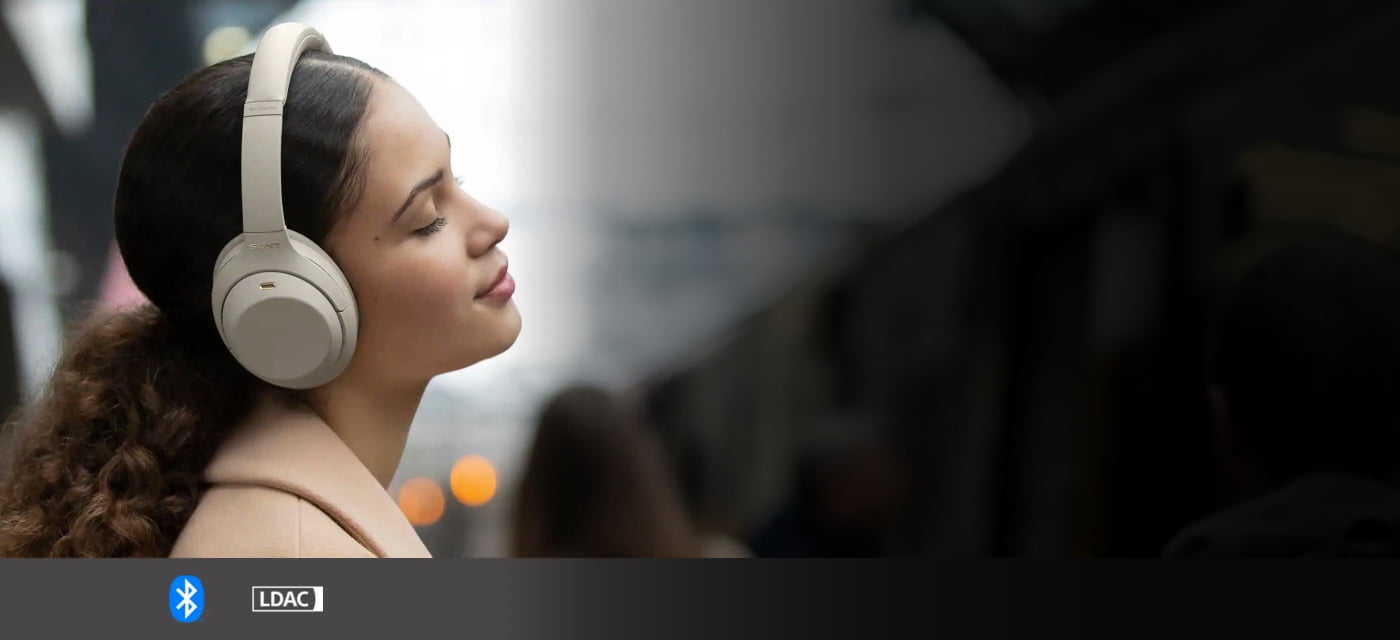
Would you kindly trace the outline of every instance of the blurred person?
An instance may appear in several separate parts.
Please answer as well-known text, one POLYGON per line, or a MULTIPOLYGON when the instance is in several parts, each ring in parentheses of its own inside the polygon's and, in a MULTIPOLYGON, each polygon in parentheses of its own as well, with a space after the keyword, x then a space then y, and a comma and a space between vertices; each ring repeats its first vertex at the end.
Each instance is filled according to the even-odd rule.
POLYGON ((1211 346, 1212 402, 1224 475, 1244 501, 1188 527, 1169 543, 1164 554, 1173 557, 1400 556, 1400 406, 1395 399, 1400 391, 1400 270, 1389 254, 1360 240, 1339 236, 1296 244, 1267 256, 1230 291, 1218 315, 1211 346))
POLYGON ((402 456, 410 424, 431 378, 497 355, 513 345, 521 326, 499 242, 507 235, 507 219, 465 193, 452 178, 449 139, 411 94, 383 73, 354 58, 310 50, 294 62, 281 126, 281 200, 286 226, 324 250, 344 274, 359 312, 358 338, 343 369, 327 382, 304 389, 267 383, 235 360, 210 313, 215 259, 244 230, 241 159, 245 104, 254 56, 243 56, 194 71, 152 105, 133 134, 121 164, 114 202, 116 238, 127 273, 148 303, 129 310, 93 314, 71 336, 44 392, 10 421, 5 477, 0 478, 0 556, 114 556, 355 557, 428 556, 428 551, 386 490, 402 456))
POLYGON ((605 390, 588 386, 573 386, 560 391, 543 407, 514 506, 510 554, 519 557, 696 557, 702 552, 685 512, 672 470, 668 466, 657 441, 645 430, 637 414, 605 390))
POLYGON ((888 447, 873 431, 874 425, 865 420, 837 415, 822 422, 799 454, 795 491, 790 501, 778 509, 752 537, 751 548, 758 557, 879 557, 894 552, 891 535, 895 517, 900 513, 906 487, 902 467, 888 447))
POLYGON ((681 498, 700 545, 700 554, 707 558, 753 558, 753 552, 735 533, 734 518, 728 514, 718 513, 706 499, 706 488, 709 484, 709 466, 702 451, 701 444, 693 438, 686 438, 676 444, 670 455, 676 463, 681 498))

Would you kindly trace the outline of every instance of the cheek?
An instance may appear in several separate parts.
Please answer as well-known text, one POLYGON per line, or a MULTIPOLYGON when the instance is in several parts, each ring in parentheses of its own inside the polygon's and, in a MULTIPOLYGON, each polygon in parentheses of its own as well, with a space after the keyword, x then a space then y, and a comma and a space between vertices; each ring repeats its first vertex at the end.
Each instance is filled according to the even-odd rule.
POLYGON ((357 356, 373 367, 394 370, 410 376, 432 375, 462 368, 502 350, 495 346, 502 310, 474 301, 476 283, 482 279, 466 259, 453 256, 426 256, 418 261, 387 264, 360 279, 356 292, 360 306, 361 328, 357 356))
POLYGON ((488 268, 471 261, 464 252, 452 252, 450 243, 429 250, 411 251, 402 247, 359 260, 346 271, 354 287, 360 315, 360 329, 356 357, 361 365, 392 376, 421 377, 457 370, 499 353, 512 344, 519 331, 519 317, 512 304, 505 306, 479 303, 473 298, 484 277, 479 269, 488 268))
POLYGON ((472 293, 465 271, 461 266, 422 264, 410 269, 391 271, 387 269, 377 274, 366 291, 368 300, 361 304, 361 315, 377 329, 383 327, 390 335, 401 339, 435 339, 443 336, 431 334, 462 322, 462 316, 471 303, 472 293))

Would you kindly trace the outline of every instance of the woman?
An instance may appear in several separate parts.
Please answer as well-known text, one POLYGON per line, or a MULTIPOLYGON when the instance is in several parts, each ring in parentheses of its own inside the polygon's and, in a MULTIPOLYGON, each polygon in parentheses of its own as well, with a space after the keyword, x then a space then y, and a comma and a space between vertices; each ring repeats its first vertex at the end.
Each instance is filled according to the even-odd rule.
POLYGON ((526 557, 696 557, 702 553, 672 476, 656 440, 650 437, 638 418, 604 390, 580 385, 559 391, 547 404, 541 415, 514 510, 512 556, 526 557))
POLYGON ((385 491, 402 455, 413 416, 429 379, 501 353, 514 342, 521 327, 503 254, 497 247, 509 228, 502 215, 476 201, 451 180, 450 141, 414 98, 384 74, 352 58, 308 50, 293 66, 281 127, 281 198, 287 226, 324 249, 344 273, 358 308, 358 340, 341 374, 306 390, 276 386, 244 369, 225 346, 210 310, 213 266, 225 245, 242 232, 240 145, 252 56, 239 57, 194 72, 151 106, 126 148, 115 197, 115 228, 121 255, 133 281, 151 304, 131 311, 97 315, 71 337, 44 395, 10 425, 16 431, 0 495, 0 556, 118 556, 353 557, 428 556, 426 548, 385 491))

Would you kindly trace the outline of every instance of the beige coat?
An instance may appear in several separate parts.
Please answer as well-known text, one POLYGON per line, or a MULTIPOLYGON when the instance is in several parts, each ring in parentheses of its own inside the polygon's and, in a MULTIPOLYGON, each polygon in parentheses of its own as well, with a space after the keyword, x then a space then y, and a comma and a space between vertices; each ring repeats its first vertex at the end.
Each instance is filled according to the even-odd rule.
POLYGON ((175 543, 170 557, 430 557, 416 532, 385 489, 334 432, 312 412, 281 407, 270 400, 259 405, 223 444, 204 474, 211 485, 175 543))

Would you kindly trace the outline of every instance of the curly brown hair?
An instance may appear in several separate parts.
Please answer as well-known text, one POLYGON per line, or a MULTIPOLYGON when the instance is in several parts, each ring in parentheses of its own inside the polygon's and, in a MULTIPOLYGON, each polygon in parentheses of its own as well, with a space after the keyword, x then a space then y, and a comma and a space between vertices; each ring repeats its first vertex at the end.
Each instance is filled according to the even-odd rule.
MULTIPOLYGON (((202 472, 233 425, 246 418, 256 396, 269 392, 294 400, 294 393, 269 386, 244 370, 222 345, 210 309, 213 265, 222 247, 242 231, 240 165, 242 113, 252 56, 243 56, 194 71, 151 106, 129 142, 121 167, 114 203, 116 240, 132 280, 151 303, 131 311, 91 313, 70 336, 44 392, 6 422, 7 444, 0 468, 0 556, 53 557, 167 556, 203 493, 202 472)), ((363 193, 363 146, 355 140, 378 71, 352 58, 312 51, 301 58, 292 77, 283 125, 282 174, 284 211, 288 226, 322 244, 337 217, 363 193)))
POLYGON ((42 399, 17 419, 11 473, 0 497, 0 556, 158 556, 167 554, 200 496, 200 473, 231 424, 243 417, 256 384, 238 369, 220 363, 221 354, 201 353, 178 344, 178 332, 160 311, 149 305, 131 312, 96 315, 74 335, 42 399))

